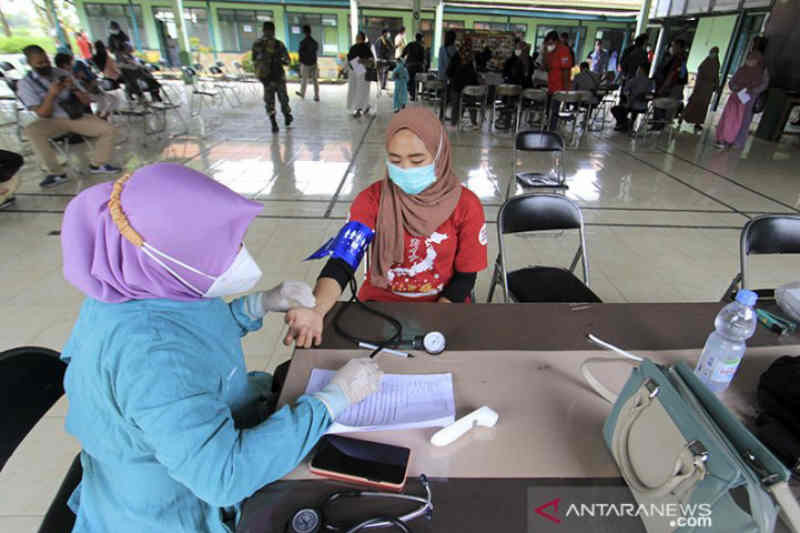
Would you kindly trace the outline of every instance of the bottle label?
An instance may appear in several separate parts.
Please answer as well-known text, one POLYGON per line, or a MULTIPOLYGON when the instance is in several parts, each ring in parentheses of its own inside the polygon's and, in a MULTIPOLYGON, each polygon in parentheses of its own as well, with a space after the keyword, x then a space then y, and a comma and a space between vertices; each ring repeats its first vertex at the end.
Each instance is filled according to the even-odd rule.
POLYGON ((712 373, 711 380, 717 382, 729 383, 732 379, 741 361, 741 357, 730 359, 718 362, 712 373))

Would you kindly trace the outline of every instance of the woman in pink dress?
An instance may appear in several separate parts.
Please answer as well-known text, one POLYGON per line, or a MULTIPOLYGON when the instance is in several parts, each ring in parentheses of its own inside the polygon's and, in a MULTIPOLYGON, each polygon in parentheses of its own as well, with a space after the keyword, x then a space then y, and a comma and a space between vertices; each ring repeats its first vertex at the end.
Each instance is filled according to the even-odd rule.
POLYGON ((746 139, 753 113, 753 104, 760 93, 766 88, 763 55, 758 50, 753 50, 747 57, 744 65, 737 70, 730 82, 729 86, 732 92, 728 99, 717 128, 717 148, 725 149, 735 146, 741 149, 746 139))

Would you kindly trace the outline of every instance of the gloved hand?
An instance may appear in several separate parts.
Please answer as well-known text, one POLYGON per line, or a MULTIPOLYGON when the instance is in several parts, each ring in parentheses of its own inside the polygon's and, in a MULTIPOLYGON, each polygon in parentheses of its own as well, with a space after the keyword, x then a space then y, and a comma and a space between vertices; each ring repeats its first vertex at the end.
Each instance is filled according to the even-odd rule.
POLYGON ((287 312, 290 308, 303 307, 313 308, 317 303, 310 287, 305 282, 285 281, 266 292, 257 292, 249 294, 244 298, 244 312, 253 320, 261 320, 268 311, 279 312, 287 312))
POLYGON ((292 281, 284 281, 268 291, 262 293, 262 300, 264 311, 285 312, 294 307, 302 307, 311 308, 316 305, 316 300, 310 286, 304 282, 292 281))
POLYGON ((371 394, 378 391, 383 373, 374 360, 367 358, 356 358, 351 360, 337 372, 329 383, 320 391, 311 395, 321 400, 334 420, 343 411, 348 407, 363 400, 371 394))

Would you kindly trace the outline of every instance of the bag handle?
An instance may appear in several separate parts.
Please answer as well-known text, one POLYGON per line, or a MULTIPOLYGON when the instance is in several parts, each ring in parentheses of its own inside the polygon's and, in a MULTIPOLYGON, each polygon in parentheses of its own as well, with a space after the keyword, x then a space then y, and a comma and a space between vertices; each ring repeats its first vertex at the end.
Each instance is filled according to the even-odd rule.
POLYGON ((675 460, 672 477, 659 487, 650 487, 641 482, 630 459, 628 451, 630 432, 634 424, 647 408, 655 405, 659 387, 652 387, 648 386, 653 381, 647 380, 640 388, 625 404, 620 411, 618 419, 618 425, 612 441, 612 451, 622 475, 628 485, 636 492, 649 499, 659 499, 671 493, 677 496, 691 488, 699 481, 704 478, 706 473, 705 462, 707 455, 695 452, 691 442, 686 446, 675 460))
POLYGON ((623 356, 623 358, 615 358, 611 359, 605 358, 590 358, 585 360, 581 365, 580 369, 584 378, 596 393, 613 405, 617 401, 618 395, 612 392, 599 381, 591 372, 588 367, 591 364, 599 364, 622 361, 627 362, 633 361, 638 362, 642 362, 643 358, 630 353, 623 350, 600 339, 592 334, 588 334, 587 339, 593 343, 623 356))
POLYGON ((788 526, 793 533, 800 533, 800 507, 786 481, 782 481, 768 486, 767 490, 772 494, 779 506, 781 518, 788 526))

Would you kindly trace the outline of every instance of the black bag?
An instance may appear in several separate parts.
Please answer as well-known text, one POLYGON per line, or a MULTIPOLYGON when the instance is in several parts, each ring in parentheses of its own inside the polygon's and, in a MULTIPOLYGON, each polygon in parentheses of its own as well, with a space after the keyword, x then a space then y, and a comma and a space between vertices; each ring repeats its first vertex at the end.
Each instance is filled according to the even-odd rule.
POLYGON ((86 107, 71 91, 69 97, 63 100, 58 101, 58 103, 67 114, 71 120, 75 120, 80 119, 84 114, 86 107))
POLYGON ((373 67, 371 67, 366 69, 365 76, 366 81, 371 82, 377 82, 378 80, 377 69, 373 67))
POLYGON ((767 98, 766 91, 759 94, 755 101, 753 105, 753 113, 756 114, 763 112, 766 106, 767 98))
POLYGON ((800 357, 783 356, 774 361, 770 367, 761 375, 758 386, 757 395, 760 414, 756 422, 757 435, 795 474, 800 474, 800 385, 800 357))

